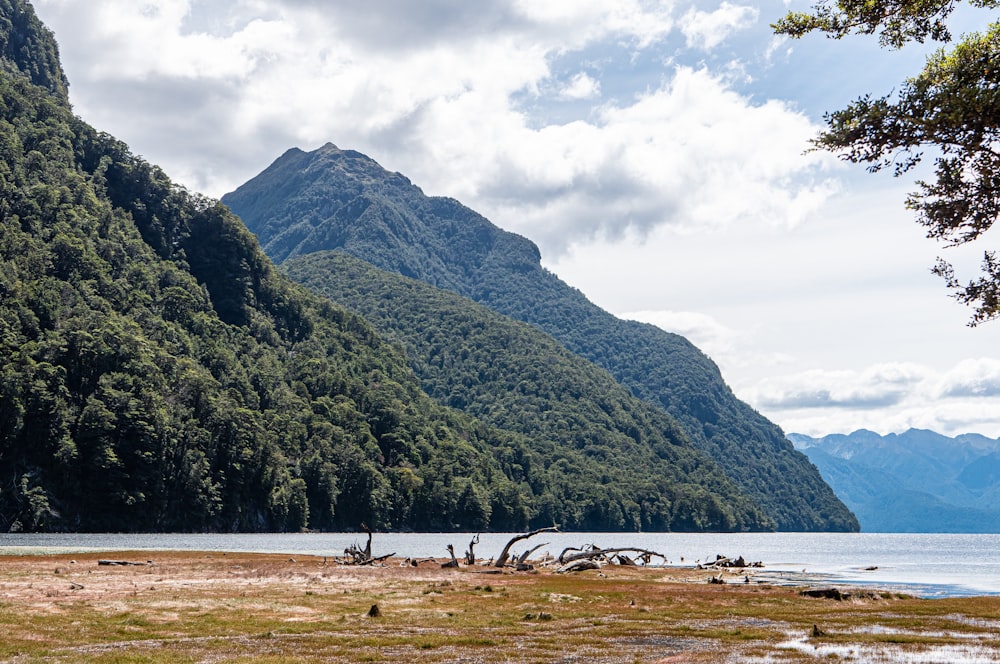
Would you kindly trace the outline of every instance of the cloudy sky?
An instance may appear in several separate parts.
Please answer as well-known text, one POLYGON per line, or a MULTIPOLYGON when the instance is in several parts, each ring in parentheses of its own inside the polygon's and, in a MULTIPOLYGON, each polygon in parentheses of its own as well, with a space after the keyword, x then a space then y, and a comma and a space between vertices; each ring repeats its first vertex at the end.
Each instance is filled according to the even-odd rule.
MULTIPOLYGON (((970 312, 953 301, 929 269, 939 255, 955 262, 961 276, 971 278, 995 233, 974 247, 944 248, 927 239, 902 206, 912 182, 865 172, 807 148, 826 112, 868 92, 885 94, 923 63, 926 47, 881 52, 873 40, 778 39, 767 26, 799 2, 731 0, 366 0, 33 0, 36 11, 57 36, 76 112, 96 127, 113 134, 190 189, 219 197, 255 175, 292 145, 309 151, 327 142, 362 151, 432 194, 451 196, 540 245, 545 266, 616 315, 644 320, 686 335, 714 359, 737 394, 788 431, 819 435, 869 428, 883 434, 915 427, 1000 436, 1000 322, 969 329, 970 312)), ((986 25, 984 15, 969 12, 958 18, 958 33, 986 25)))

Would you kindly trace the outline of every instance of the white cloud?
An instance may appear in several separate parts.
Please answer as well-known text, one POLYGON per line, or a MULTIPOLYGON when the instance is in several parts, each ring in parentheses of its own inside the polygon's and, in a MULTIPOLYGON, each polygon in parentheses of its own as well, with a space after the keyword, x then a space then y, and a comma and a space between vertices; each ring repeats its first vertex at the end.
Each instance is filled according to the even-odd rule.
MULTIPOLYGON (((87 78, 105 80, 146 80, 156 76, 193 79, 220 79, 246 77, 262 62, 277 58, 279 53, 294 42, 288 24, 273 20, 253 19, 238 30, 223 36, 188 31, 185 24, 193 9, 189 0, 161 0, 157 2, 136 3, 130 0, 107 0, 90 6, 82 4, 58 4, 63 20, 71 21, 88 45, 102 44, 101 58, 89 58, 82 70, 87 78)), ((52 3, 43 1, 36 3, 43 8, 52 3)), ((58 34, 60 42, 66 42, 66 34, 58 34)))
MULTIPOLYGON (((328 141, 369 153, 392 170, 403 171, 429 193, 455 197, 509 229, 530 233, 547 254, 557 254, 582 237, 619 237, 630 228, 641 235, 662 224, 690 230, 758 217, 793 227, 819 207, 834 188, 823 171, 832 161, 825 155, 802 153, 816 127, 804 115, 777 101, 755 102, 732 91, 728 74, 682 66, 646 74, 629 97, 619 97, 584 112, 585 120, 541 122, 521 108, 516 95, 527 95, 543 106, 553 81, 552 59, 595 44, 628 50, 648 48, 668 38, 675 26, 672 3, 599 0, 583 2, 489 2, 474 12, 467 4, 437 0, 425 6, 396 0, 378 0, 361 11, 349 3, 287 2, 217 2, 104 0, 86 4, 39 0, 40 14, 52 23, 68 57, 71 93, 78 112, 103 129, 110 130, 193 189, 219 195, 239 185, 292 145, 310 149, 328 141)), ((601 97, 602 85, 581 69, 554 97, 580 102, 601 97)), ((747 16, 744 8, 726 4, 691 24, 730 30, 747 16)))
POLYGON ((565 99, 576 100, 592 99, 600 96, 600 82, 590 76, 585 72, 580 72, 573 77, 569 82, 560 92, 560 97, 565 99))
MULTIPOLYGON (((817 128, 806 118, 776 100, 757 105, 728 89, 726 81, 704 69, 678 67, 655 89, 626 104, 610 104, 601 109, 595 122, 578 122, 536 130, 514 125, 501 141, 479 144, 480 149, 493 150, 476 170, 442 169, 441 176, 462 189, 460 197, 508 228, 530 233, 547 255, 564 251, 568 240, 602 236, 619 239, 629 229, 643 235, 659 225, 687 231, 719 227, 756 220, 785 227, 795 227, 822 205, 837 188, 826 172, 834 160, 828 155, 802 152, 817 128)), ((440 136, 455 120, 436 115, 438 126, 427 133, 440 136)))
POLYGON ((687 41, 688 48, 711 50, 720 44, 736 31, 750 27, 758 20, 759 10, 755 7, 734 4, 724 1, 715 11, 707 12, 693 8, 689 9, 679 21, 679 26, 687 41))
POLYGON ((1000 360, 992 358, 965 359, 942 376, 940 383, 940 392, 942 397, 1000 397, 1000 360))
POLYGON ((764 59, 766 63, 771 63, 779 53, 783 53, 786 58, 790 56, 793 51, 792 47, 788 45, 789 37, 782 35, 772 37, 769 42, 764 53, 764 59))
POLYGON ((711 316, 698 312, 672 311, 637 311, 620 314, 620 318, 648 323, 667 331, 686 337, 713 359, 731 354, 745 334, 726 326, 711 316))
POLYGON ((751 402, 765 409, 840 408, 859 409, 882 408, 898 404, 926 379, 927 370, 913 364, 888 363, 871 367, 862 372, 846 371, 813 370, 792 375, 766 379, 758 384, 751 392, 751 402))
POLYGON ((827 371, 815 370, 762 380, 751 388, 741 391, 740 396, 769 416, 781 421, 786 431, 818 435, 846 433, 865 427, 883 434, 914 428, 930 429, 947 435, 975 432, 996 436, 1000 431, 1000 392, 997 388, 1000 371, 1000 359, 983 358, 963 360, 948 370, 937 371, 915 363, 886 363, 872 366, 862 371, 827 371))
POLYGON ((788 362, 790 357, 783 353, 768 352, 761 349, 757 337, 759 326, 754 329, 737 329, 727 325, 711 315, 702 312, 688 311, 646 310, 618 314, 619 318, 652 324, 665 331, 684 336, 714 361, 725 374, 750 365, 759 364, 776 367, 788 362))
POLYGON ((637 47, 642 48, 666 37, 674 27, 673 12, 673 2, 629 0, 548 0, 541 2, 534 0, 515 0, 513 4, 525 16, 538 26, 543 26, 565 46, 561 48, 578 48, 584 43, 605 37, 609 34, 634 40, 637 47))

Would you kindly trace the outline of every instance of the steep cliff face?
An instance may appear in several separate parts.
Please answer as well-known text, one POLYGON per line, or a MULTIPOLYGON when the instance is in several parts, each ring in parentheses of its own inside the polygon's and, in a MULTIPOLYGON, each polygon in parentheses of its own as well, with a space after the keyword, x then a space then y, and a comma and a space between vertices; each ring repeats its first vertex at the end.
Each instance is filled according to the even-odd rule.
POLYGON ((339 249, 385 269, 464 295, 505 315, 540 327, 572 352, 604 368, 636 395, 666 411, 681 423, 687 436, 723 468, 727 476, 758 503, 781 530, 858 530, 857 521, 826 484, 814 466, 786 440, 779 428, 734 396, 714 363, 684 338, 645 324, 619 320, 595 305, 541 266, 538 248, 526 238, 504 231, 454 200, 428 197, 401 174, 388 172, 366 156, 328 144, 312 153, 290 149, 264 172, 222 198, 259 238, 266 251, 277 261, 322 250, 339 249))

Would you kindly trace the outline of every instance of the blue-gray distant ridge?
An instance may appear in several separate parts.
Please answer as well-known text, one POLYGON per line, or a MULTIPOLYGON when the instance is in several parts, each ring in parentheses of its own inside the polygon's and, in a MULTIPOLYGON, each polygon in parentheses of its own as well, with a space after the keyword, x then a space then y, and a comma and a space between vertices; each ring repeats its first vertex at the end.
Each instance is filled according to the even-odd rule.
POLYGON ((968 434, 952 437, 925 430, 911 429, 903 433, 883 436, 869 430, 858 430, 848 435, 838 434, 817 438, 793 433, 788 435, 798 449, 807 455, 841 499, 857 516, 865 532, 956 533, 1000 533, 1000 441, 976 434, 968 434))

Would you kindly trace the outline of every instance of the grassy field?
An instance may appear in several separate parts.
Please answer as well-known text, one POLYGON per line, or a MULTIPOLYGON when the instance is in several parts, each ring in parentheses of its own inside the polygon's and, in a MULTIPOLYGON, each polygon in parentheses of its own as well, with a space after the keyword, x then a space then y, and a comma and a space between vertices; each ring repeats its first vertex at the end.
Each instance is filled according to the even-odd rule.
POLYGON ((339 566, 333 559, 228 553, 123 552, 114 554, 0 556, 0 662, 86 662, 129 663, 262 662, 266 664, 301 662, 777 662, 810 661, 906 662, 1000 662, 1000 596, 929 600, 856 592, 842 599, 804 597, 800 588, 772 586, 733 573, 724 585, 706 583, 712 571, 619 567, 563 575, 548 571, 493 574, 487 566, 445 570, 434 560, 413 567, 395 559, 380 567, 339 566), (144 563, 121 566, 98 565, 99 558, 144 563))

